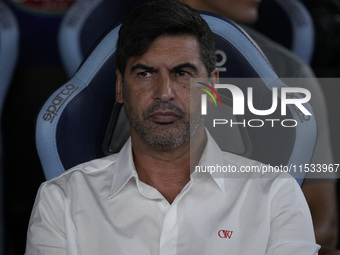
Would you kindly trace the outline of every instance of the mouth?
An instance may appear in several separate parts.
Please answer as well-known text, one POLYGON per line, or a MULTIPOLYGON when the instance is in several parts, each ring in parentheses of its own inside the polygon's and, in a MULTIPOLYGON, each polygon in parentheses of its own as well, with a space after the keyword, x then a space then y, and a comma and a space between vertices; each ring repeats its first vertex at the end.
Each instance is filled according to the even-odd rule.
POLYGON ((169 124, 174 122, 180 118, 179 115, 173 112, 169 111, 158 111, 156 112, 151 114, 149 117, 153 122, 160 124, 169 124))

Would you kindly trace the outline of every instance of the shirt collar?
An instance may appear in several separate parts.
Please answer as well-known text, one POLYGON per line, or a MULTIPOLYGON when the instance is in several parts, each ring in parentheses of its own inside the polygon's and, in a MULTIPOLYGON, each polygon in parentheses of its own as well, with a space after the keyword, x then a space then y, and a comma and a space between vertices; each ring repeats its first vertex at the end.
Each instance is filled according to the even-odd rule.
MULTIPOLYGON (((205 148, 203 152, 200 160, 198 164, 196 165, 201 166, 217 166, 215 165, 223 166, 224 162, 223 157, 224 159, 223 153, 207 129, 206 130, 207 142, 205 148)), ((221 191, 225 193, 225 179, 223 178, 213 177, 209 172, 209 176, 210 175, 221 190, 221 191)), ((200 173, 196 172, 195 174, 199 175, 203 173, 200 173)))
POLYGON ((113 178, 110 191, 109 198, 113 197, 113 196, 121 190, 132 177, 137 177, 137 174, 133 160, 132 148, 131 143, 131 139, 130 137, 118 154, 117 157, 115 165, 115 171, 113 175, 113 178))
MULTIPOLYGON (((113 197, 116 194, 125 186, 130 179, 134 177, 134 178, 138 179, 138 177, 133 160, 133 156, 131 143, 131 139, 130 137, 116 157, 115 169, 116 169, 114 173, 110 191, 109 198, 113 197)), ((216 164, 223 165, 223 154, 221 150, 212 137, 206 129, 207 141, 204 151, 198 164, 200 166, 215 166, 216 164)), ((212 177, 215 182, 222 191, 225 192, 225 186, 223 178, 218 178, 212 177)), ((196 175, 198 177, 200 173, 193 172, 192 177, 196 175)))

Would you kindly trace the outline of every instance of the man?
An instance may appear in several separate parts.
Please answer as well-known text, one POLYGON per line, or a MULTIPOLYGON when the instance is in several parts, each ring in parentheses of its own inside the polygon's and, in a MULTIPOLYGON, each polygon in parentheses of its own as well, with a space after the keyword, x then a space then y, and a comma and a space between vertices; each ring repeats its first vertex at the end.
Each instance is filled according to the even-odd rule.
POLYGON ((240 175, 236 178, 214 178, 208 173, 194 172, 192 166, 200 165, 207 166, 217 163, 239 167, 245 165, 255 165, 259 163, 221 151, 204 127, 200 112, 200 90, 195 89, 190 92, 192 78, 209 78, 212 85, 218 80, 218 73, 215 67, 214 38, 208 26, 194 10, 173 0, 160 0, 140 6, 130 13, 120 29, 117 47, 117 69, 116 100, 123 103, 131 126, 131 137, 119 153, 80 165, 41 186, 33 210, 29 227, 26 254, 130 254, 278 254, 317 254, 318 247, 315 243, 312 225, 307 205, 295 180, 288 175, 264 178, 240 175), (190 100, 191 95, 199 100, 190 100))
MULTIPOLYGON (((314 154, 312 160, 311 164, 330 164, 334 163, 333 158, 328 123, 327 108, 323 92, 310 67, 288 50, 253 29, 249 25, 253 24, 258 18, 258 7, 262 0, 182 0, 180 1, 198 10, 207 11, 221 15, 231 19, 240 24, 259 46, 266 56, 273 67, 278 76, 284 78, 308 78, 307 82, 299 84, 299 86, 304 86, 311 92, 312 96, 310 103, 313 108, 318 127, 318 136, 314 154)), ((302 189, 306 198, 312 214, 317 243, 321 245, 324 250, 335 249, 337 245, 338 229, 337 218, 338 220, 336 190, 336 174, 328 173, 328 178, 318 178, 317 173, 308 173, 302 189)), ((336 254, 340 254, 340 251, 332 251, 336 254)))

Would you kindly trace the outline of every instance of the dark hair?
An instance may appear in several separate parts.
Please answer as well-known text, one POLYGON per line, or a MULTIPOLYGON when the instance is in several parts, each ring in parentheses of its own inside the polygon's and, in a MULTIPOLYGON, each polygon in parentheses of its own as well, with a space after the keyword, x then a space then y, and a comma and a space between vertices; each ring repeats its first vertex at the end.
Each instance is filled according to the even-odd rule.
POLYGON ((141 56, 147 51, 154 40, 163 35, 167 35, 171 36, 178 35, 192 35, 198 40, 200 47, 200 57, 206 69, 209 77, 215 67, 216 61, 214 37, 207 23, 201 17, 197 11, 186 5, 179 3, 174 0, 156 0, 141 5, 132 10, 123 22, 119 32, 119 37, 116 50, 116 60, 118 69, 123 75, 129 58, 135 56, 141 56))

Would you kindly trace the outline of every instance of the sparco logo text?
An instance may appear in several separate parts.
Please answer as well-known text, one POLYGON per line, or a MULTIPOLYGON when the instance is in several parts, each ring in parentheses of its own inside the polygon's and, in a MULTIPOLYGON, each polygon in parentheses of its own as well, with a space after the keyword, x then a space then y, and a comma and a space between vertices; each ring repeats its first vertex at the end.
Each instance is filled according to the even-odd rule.
POLYGON ((43 120, 52 123, 54 119, 57 115, 59 111, 63 105, 69 98, 78 88, 71 84, 68 84, 62 89, 60 91, 53 99, 51 102, 51 103, 47 108, 45 113, 43 116, 43 120))

